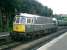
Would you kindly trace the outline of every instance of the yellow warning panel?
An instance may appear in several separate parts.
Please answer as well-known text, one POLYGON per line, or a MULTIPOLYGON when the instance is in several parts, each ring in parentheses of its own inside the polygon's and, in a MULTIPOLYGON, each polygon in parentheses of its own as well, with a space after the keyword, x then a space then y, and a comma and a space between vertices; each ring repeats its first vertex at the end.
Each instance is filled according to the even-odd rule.
POLYGON ((13 27, 13 31, 20 32, 25 32, 25 25, 23 24, 14 24, 13 27))

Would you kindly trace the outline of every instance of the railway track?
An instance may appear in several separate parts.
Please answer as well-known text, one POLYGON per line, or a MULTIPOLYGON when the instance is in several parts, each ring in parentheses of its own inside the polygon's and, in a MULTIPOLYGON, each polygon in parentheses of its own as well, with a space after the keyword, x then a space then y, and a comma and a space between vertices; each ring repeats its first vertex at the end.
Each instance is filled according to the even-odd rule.
POLYGON ((24 41, 19 42, 21 41, 18 42, 14 41, 6 43, 4 43, 4 44, 0 46, 0 50, 22 50, 20 49, 25 50, 29 50, 33 48, 33 49, 36 48, 40 47, 40 46, 44 44, 42 43, 46 43, 53 39, 61 34, 66 31, 66 29, 62 29, 59 31, 46 36, 39 39, 27 41, 25 42, 26 41, 22 42, 24 41))

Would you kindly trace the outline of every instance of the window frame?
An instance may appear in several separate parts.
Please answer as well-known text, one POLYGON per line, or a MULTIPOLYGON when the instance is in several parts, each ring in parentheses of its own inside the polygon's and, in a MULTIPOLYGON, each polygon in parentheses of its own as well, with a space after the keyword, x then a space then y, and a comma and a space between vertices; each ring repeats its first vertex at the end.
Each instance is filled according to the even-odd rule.
POLYGON ((33 24, 34 22, 33 18, 29 17, 27 17, 26 20, 26 24, 33 24), (31 22, 28 22, 28 20, 29 18, 31 22))

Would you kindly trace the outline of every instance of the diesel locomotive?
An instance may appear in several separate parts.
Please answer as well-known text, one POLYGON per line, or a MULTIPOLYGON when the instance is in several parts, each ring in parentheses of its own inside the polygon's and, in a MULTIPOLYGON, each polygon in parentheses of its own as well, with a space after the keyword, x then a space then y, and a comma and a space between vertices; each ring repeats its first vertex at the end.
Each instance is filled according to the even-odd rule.
POLYGON ((28 38, 34 38, 38 36, 38 37, 42 35, 45 35, 49 33, 54 32, 57 30, 57 23, 56 19, 55 19, 51 17, 46 17, 35 15, 23 13, 19 14, 21 15, 16 15, 14 19, 13 26, 13 32, 11 32, 11 37, 15 40, 17 40, 25 37, 28 38))

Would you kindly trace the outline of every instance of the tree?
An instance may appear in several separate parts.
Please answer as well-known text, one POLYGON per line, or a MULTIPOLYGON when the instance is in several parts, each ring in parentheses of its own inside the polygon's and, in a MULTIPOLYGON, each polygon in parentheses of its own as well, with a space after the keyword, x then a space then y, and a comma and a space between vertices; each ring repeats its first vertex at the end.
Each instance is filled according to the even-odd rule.
POLYGON ((52 9, 51 9, 46 6, 41 6, 43 5, 35 0, 19 0, 20 4, 18 8, 17 9, 18 12, 27 13, 40 15, 45 16, 51 16, 53 13, 52 9))
POLYGON ((8 22, 7 22, 10 16, 16 15, 15 14, 15 9, 17 1, 15 0, 0 0, 0 17, 2 20, 2 26, 1 27, 3 28, 3 32, 4 31, 8 30, 8 22), (2 15, 2 19, 1 17, 2 15))

